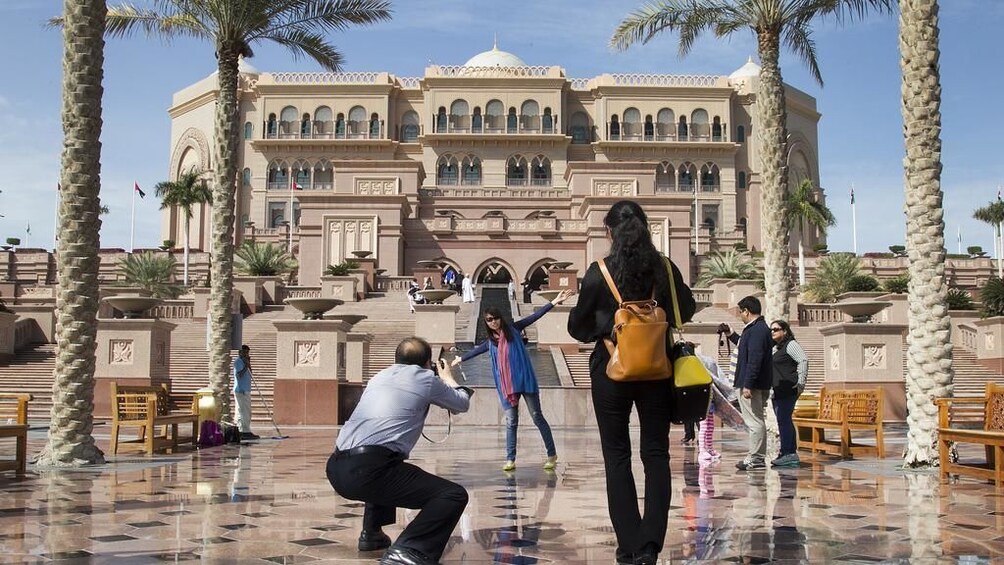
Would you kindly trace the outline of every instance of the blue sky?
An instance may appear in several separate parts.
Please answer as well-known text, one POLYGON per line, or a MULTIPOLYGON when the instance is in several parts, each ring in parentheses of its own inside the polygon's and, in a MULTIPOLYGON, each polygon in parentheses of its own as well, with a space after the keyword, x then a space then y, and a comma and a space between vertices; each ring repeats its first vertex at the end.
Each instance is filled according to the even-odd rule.
MULTIPOLYGON (((677 56, 676 37, 669 35, 619 54, 608 49, 607 42, 617 22, 641 3, 636 0, 397 0, 393 21, 336 35, 332 40, 345 56, 347 70, 386 71, 402 76, 419 76, 428 64, 461 64, 476 53, 490 48, 493 34, 498 33, 500 47, 535 65, 561 65, 569 77, 589 77, 608 72, 729 74, 756 51, 752 36, 745 32, 725 41, 702 39, 685 60, 677 56)), ((876 16, 843 28, 824 22, 816 26, 815 39, 825 87, 819 87, 794 57, 781 58, 785 81, 816 97, 822 117, 819 128, 821 181, 838 222, 829 235, 830 250, 852 250, 850 186, 856 186, 858 252, 881 251, 904 240, 903 151, 896 16, 876 16)), ((216 70, 211 45, 188 40, 165 43, 140 37, 109 41, 106 50, 101 200, 111 209, 102 229, 102 247, 129 247, 131 187, 136 180, 149 194, 136 205, 136 248, 160 244, 158 202, 152 195, 152 185, 166 178, 170 154, 168 109, 172 94, 216 70)), ((41 26, 47 18, 61 13, 61 0, 0 0, 0 117, 0 191, 0 238, 25 236, 26 225, 31 224, 30 246, 52 247, 55 187, 59 175, 61 34, 41 26)), ((971 219, 972 210, 993 200, 1004 178, 999 135, 1004 129, 1004 66, 999 58, 999 35, 1004 26, 1004 0, 942 0, 941 12, 943 152, 947 248, 955 253, 957 230, 962 229, 963 244, 993 249, 990 227, 971 219)), ((317 70, 309 60, 295 61, 280 47, 259 45, 251 63, 262 71, 317 70)))

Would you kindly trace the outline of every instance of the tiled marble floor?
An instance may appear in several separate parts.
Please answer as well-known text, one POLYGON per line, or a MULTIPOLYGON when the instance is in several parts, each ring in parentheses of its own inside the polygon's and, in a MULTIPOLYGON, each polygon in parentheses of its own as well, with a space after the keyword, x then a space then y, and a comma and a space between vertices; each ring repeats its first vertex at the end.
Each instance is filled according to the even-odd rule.
MULTIPOLYGON (((150 563, 183 561, 215 563, 375 563, 380 554, 360 554, 355 550, 362 505, 336 496, 322 473, 336 431, 288 429, 289 438, 173 455, 120 455, 101 468, 66 472, 35 470, 23 479, 0 473, 0 563, 150 563)), ((734 468, 745 443, 741 435, 726 430, 719 439, 724 461, 712 467, 698 467, 693 449, 679 446, 680 428, 673 429, 673 509, 663 557, 665 562, 906 563, 987 563, 1004 556, 1004 490, 967 478, 949 485, 939 484, 936 474, 899 471, 896 459, 849 461, 803 456, 802 468, 738 473, 734 468)), ((443 558, 444 563, 613 563, 614 544, 608 519, 597 433, 592 429, 555 429, 560 461, 556 474, 542 471, 543 452, 535 429, 521 430, 521 465, 514 474, 501 473, 502 429, 459 428, 443 444, 420 443, 412 456, 418 464, 466 485, 472 502, 443 558)), ((44 441, 44 431, 32 431, 31 448, 36 451, 44 441)), ((445 435, 444 427, 429 431, 434 440, 445 435)), ((894 435, 888 452, 898 453, 894 435)), ((399 511, 400 522, 409 519, 408 511, 399 511)), ((393 537, 401 528, 387 529, 393 537)))

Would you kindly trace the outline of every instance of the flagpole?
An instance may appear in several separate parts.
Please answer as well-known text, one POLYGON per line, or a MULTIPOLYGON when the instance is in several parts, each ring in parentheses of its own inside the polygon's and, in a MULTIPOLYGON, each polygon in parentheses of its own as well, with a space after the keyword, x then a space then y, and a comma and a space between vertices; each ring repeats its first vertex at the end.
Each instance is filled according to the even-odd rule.
MULTIPOLYGON (((996 232, 994 237, 995 247, 995 253, 997 257, 997 274, 999 279, 1004 279, 1004 258, 1002 255, 1004 255, 1004 236, 1002 236, 1002 224, 998 222, 996 232)), ((998 185, 998 192, 997 197, 999 203, 1002 199, 1001 190, 1001 185, 998 185)))
POLYGON ((960 225, 958 226, 957 227, 957 252, 960 256, 962 253, 962 244, 961 225, 960 225))
POLYGON ((695 256, 696 257, 700 255, 699 242, 700 244, 699 233, 700 224, 699 217, 700 215, 698 205, 698 200, 697 185, 695 182, 693 186, 694 206, 694 234, 695 256))
POLYGON ((292 254, 292 247, 293 219, 294 215, 293 211, 294 205, 294 187, 296 186, 295 173, 291 170, 291 178, 289 194, 289 214, 288 221, 289 219, 288 232, 288 252, 292 254))
POLYGON ((858 253, 857 237, 856 220, 856 205, 854 197, 854 185, 852 182, 851 193, 851 201, 852 223, 852 231, 853 251, 856 257, 858 253))
POLYGON ((53 243, 53 250, 55 251, 58 245, 59 215, 59 210, 61 195, 61 188, 60 183, 57 182, 57 194, 55 199, 54 216, 53 243))
POLYGON ((131 208, 131 215, 130 238, 130 253, 133 253, 134 249, 135 216, 135 207, 136 189, 136 185, 134 181, 134 187, 132 191, 131 208))

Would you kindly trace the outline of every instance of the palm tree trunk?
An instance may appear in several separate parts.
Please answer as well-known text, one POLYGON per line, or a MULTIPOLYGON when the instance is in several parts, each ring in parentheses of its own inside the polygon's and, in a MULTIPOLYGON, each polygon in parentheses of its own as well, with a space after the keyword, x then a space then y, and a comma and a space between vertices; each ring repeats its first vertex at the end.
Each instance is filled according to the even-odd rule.
POLYGON ((183 271, 183 282, 185 287, 188 287, 189 283, 189 264, 190 242, 190 216, 186 216, 184 226, 185 231, 184 244, 183 271))
POLYGON ((58 226, 57 268, 58 278, 56 322, 56 355, 51 416, 47 445, 35 461, 41 465, 70 466, 104 463, 103 453, 95 444, 93 436, 94 379, 98 304, 98 260, 100 220, 100 165, 102 116, 104 35, 107 9, 105 0, 65 0, 63 32, 64 47, 62 116, 64 139, 61 161, 61 185, 58 226))
POLYGON ((789 257, 789 234, 785 217, 785 207, 787 188, 787 171, 785 163, 786 117, 785 95, 779 63, 779 38, 776 33, 763 32, 758 35, 758 47, 761 60, 760 87, 757 99, 760 122, 758 130, 761 149, 761 164, 763 179, 761 187, 761 210, 763 238, 765 286, 766 290, 764 315, 769 319, 788 319, 789 257))
POLYGON ((940 185, 941 161, 941 138, 938 6, 937 0, 901 0, 900 5, 900 26, 899 41, 902 77, 902 108, 906 149, 905 170, 905 191, 907 222, 906 241, 909 258, 909 323, 906 386, 908 417, 908 439, 904 463, 909 467, 929 466, 939 462, 936 446, 937 410, 932 399, 951 395, 953 378, 951 332, 947 303, 948 286, 944 274, 946 253, 944 240, 943 195, 940 185))
POLYGON ((230 395, 229 391, 231 362, 230 351, 232 331, 232 307, 235 205, 235 196, 237 172, 238 123, 236 110, 238 79, 238 52, 221 46, 217 54, 218 62, 219 96, 216 108, 214 139, 217 143, 214 176, 212 215, 213 231, 211 244, 212 252, 210 304, 210 386, 213 390, 224 420, 230 420, 230 395))

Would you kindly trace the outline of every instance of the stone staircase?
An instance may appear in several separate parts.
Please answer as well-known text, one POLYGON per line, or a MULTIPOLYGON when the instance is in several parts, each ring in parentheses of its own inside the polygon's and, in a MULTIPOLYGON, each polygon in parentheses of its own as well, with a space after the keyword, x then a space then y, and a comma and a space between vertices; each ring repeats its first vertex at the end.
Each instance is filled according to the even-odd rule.
POLYGON ((30 422, 49 421, 51 413, 53 378, 55 363, 55 344, 38 344, 17 352, 16 356, 7 363, 0 365, 0 392, 19 393, 29 393, 34 396, 28 407, 28 418, 30 422))

